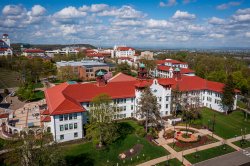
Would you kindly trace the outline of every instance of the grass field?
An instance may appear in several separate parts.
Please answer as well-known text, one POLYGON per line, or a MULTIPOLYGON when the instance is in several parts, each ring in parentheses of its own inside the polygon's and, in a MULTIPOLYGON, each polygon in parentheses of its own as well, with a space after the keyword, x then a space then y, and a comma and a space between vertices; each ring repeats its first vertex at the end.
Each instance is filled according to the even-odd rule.
POLYGON ((247 148, 250 147, 250 141, 244 140, 246 141, 242 143, 242 144, 241 146, 241 141, 238 141, 232 143, 239 147, 245 149, 243 148, 247 148))
MULTIPOLYGON (((144 138, 138 136, 133 133, 126 136, 126 137, 115 142, 104 149, 100 150, 96 149, 91 142, 80 144, 70 145, 63 147, 63 152, 68 165, 96 165, 100 166, 109 165, 117 165, 118 162, 120 166, 121 165, 134 165, 159 157, 169 154, 163 147, 157 146, 150 143, 144 138), (142 150, 135 156, 132 157, 124 160, 119 159, 119 154, 124 152, 132 148, 135 144, 142 144, 143 146, 142 150)), ((135 130, 141 127, 133 121, 129 121, 128 124, 133 127, 134 131, 135 130)), ((122 122, 125 123, 127 122, 122 122)))
POLYGON ((178 159, 174 158, 169 160, 168 159, 168 163, 167 161, 161 162, 163 163, 156 164, 156 166, 183 166, 183 165, 178 159))
POLYGON ((193 164, 196 163, 213 158, 219 156, 232 152, 233 152, 236 150, 231 147, 227 145, 223 145, 216 147, 205 150, 200 151, 196 153, 189 154, 185 156, 184 156, 187 160, 193 164), (226 147, 224 150, 223 147, 226 147))
POLYGON ((6 88, 15 87, 19 86, 20 83, 18 79, 19 78, 19 74, 20 73, 16 72, 2 68, 0 68, 0 89, 6 88))
POLYGON ((241 129, 245 130, 246 127, 246 133, 250 133, 250 120, 249 118, 246 122, 244 119, 244 113, 240 111, 235 111, 231 113, 228 115, 222 114, 211 110, 207 108, 204 108, 202 111, 202 118, 201 120, 197 120, 193 123, 197 126, 198 125, 208 126, 209 125, 211 129, 212 127, 211 121, 213 120, 213 116, 215 113, 215 129, 214 133, 219 136, 223 138, 230 138, 241 135, 241 129), (209 123, 210 120, 210 125, 209 123))

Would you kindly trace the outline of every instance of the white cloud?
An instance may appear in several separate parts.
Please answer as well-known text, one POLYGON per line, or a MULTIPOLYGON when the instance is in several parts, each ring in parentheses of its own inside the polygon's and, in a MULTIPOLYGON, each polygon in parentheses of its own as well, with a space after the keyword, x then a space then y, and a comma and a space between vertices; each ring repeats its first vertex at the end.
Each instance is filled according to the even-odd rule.
POLYGON ((189 40, 190 38, 188 36, 184 35, 182 36, 176 36, 176 40, 179 41, 180 41, 184 42, 189 40))
POLYGON ((109 8, 109 5, 105 4, 93 4, 90 6, 84 5, 78 9, 81 11, 86 12, 95 12, 93 13, 97 12, 100 12, 105 10, 109 8))
POLYGON ((177 10, 173 16, 172 18, 177 19, 189 20, 194 19, 196 18, 195 14, 191 14, 185 11, 183 11, 177 10))
POLYGON ((219 38, 224 38, 225 37, 224 34, 220 34, 212 33, 214 34, 210 34, 209 37, 214 38, 221 39, 219 38))
POLYGON ((239 9, 235 12, 238 14, 249 14, 250 12, 250 8, 245 8, 247 9, 239 9))
POLYGON ((64 8, 58 12, 57 11, 54 15, 55 18, 66 18, 64 19, 73 18, 77 18, 82 17, 87 15, 87 13, 85 12, 83 12, 79 10, 72 6, 70 6, 65 8, 64 8))
POLYGON ((177 4, 176 0, 167 0, 167 2, 165 2, 161 1, 159 4, 160 7, 167 7, 165 6, 170 7, 176 5, 177 5, 177 4))
POLYGON ((111 10, 106 10, 98 14, 98 16, 114 16, 118 18, 129 19, 133 19, 142 18, 146 16, 145 14, 144 14, 140 11, 135 10, 133 7, 129 6, 121 6, 123 7, 116 9, 118 8, 109 9, 111 10))
POLYGON ((250 32, 246 32, 245 35, 246 37, 250 37, 250 32))
POLYGON ((217 6, 216 8, 219 10, 224 10, 234 6, 238 6, 242 3, 240 2, 227 2, 229 3, 225 3, 217 6))
POLYGON ((46 9, 40 5, 35 5, 32 7, 31 14, 33 16, 39 16, 43 15, 46 11, 46 9))
POLYGON ((225 20, 217 17, 212 17, 211 20, 210 18, 208 22, 211 24, 216 24, 214 25, 218 24, 216 25, 225 24, 225 20))
POLYGON ((3 8, 2 13, 5 15, 14 15, 14 16, 22 14, 24 12, 24 8, 20 5, 7 5, 3 8))
POLYGON ((173 24, 165 20, 160 20, 150 19, 146 21, 146 26, 150 28, 164 28, 171 27, 173 24))
POLYGON ((241 9, 237 10, 235 15, 233 15, 233 19, 236 21, 242 22, 249 21, 250 21, 250 8, 245 8, 247 9, 241 9))
POLYGON ((118 26, 137 26, 142 25, 142 22, 141 21, 133 20, 115 20, 117 21, 113 21, 112 24, 118 26))

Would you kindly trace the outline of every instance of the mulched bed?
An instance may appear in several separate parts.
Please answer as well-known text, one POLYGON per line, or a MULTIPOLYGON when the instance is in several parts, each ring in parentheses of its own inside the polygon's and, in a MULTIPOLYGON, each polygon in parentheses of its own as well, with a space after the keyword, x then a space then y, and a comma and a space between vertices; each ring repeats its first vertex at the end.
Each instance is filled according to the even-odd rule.
POLYGON ((214 139, 207 136, 203 136, 196 142, 192 142, 188 143, 188 142, 177 141, 175 144, 176 148, 179 148, 177 149, 181 148, 181 150, 184 150, 197 147, 207 144, 215 142, 215 140, 214 139))
MULTIPOLYGON (((142 144, 138 144, 134 145, 131 149, 133 149, 133 151, 131 154, 130 149, 124 152, 123 152, 126 156, 126 157, 122 159, 125 159, 130 158, 138 154, 140 154, 138 153, 142 150, 143 146, 142 144)), ((119 158, 121 159, 120 156, 119 158)))

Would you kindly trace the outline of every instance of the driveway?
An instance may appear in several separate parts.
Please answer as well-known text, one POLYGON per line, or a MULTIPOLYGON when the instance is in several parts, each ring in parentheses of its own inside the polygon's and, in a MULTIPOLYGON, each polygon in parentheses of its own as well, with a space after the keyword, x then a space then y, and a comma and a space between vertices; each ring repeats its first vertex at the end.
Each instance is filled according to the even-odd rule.
POLYGON ((246 148, 245 150, 235 151, 237 152, 232 152, 232 153, 221 156, 211 159, 195 164, 193 165, 198 166, 231 166, 250 165, 250 148, 246 148))

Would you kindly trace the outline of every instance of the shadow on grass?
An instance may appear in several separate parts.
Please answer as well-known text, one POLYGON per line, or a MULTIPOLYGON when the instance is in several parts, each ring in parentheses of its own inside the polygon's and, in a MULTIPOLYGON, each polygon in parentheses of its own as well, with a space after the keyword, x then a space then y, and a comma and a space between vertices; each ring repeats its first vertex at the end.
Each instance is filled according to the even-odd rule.
POLYGON ((81 154, 80 154, 76 156, 66 156, 65 158, 67 166, 92 166, 94 165, 94 159, 91 158, 89 154, 85 153, 81 154))
POLYGON ((121 122, 117 124, 118 126, 118 131, 119 135, 120 135, 118 140, 116 141, 121 140, 125 139, 127 135, 132 134, 134 133, 136 129, 128 123, 126 122, 121 122))

